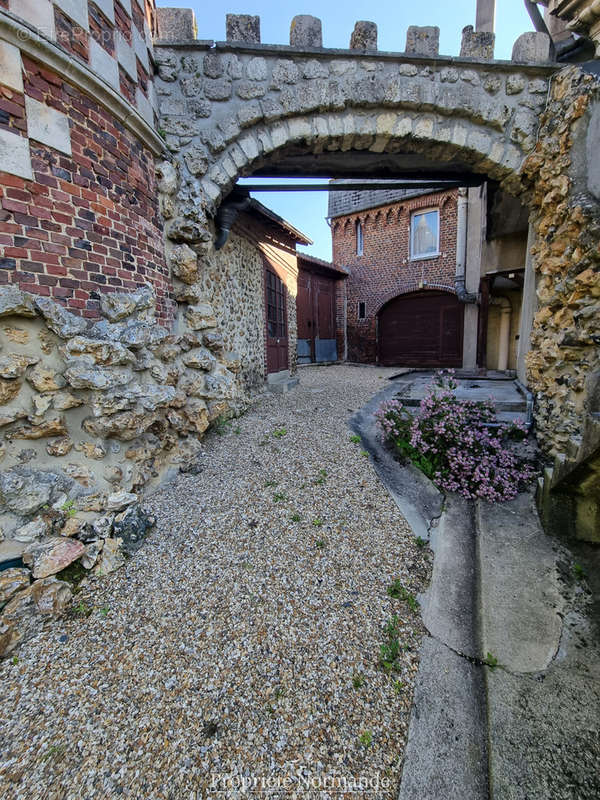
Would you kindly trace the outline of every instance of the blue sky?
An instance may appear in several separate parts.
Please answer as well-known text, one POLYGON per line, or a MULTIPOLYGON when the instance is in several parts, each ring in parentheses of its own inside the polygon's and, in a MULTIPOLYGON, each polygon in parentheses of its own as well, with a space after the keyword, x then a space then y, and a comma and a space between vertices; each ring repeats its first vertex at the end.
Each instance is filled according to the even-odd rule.
MULTIPOLYGON (((199 39, 225 40, 225 13, 258 14, 261 19, 261 41, 268 44, 289 44, 289 24, 296 14, 311 14, 322 19, 324 47, 347 48, 355 21, 367 19, 378 24, 378 49, 399 52, 404 50, 408 25, 437 25, 440 29, 440 53, 444 55, 459 55, 461 35, 463 26, 475 23, 476 0, 428 0, 415 5, 397 0, 380 0, 376 4, 347 0, 340 4, 340 0, 298 1, 281 0, 275 3, 258 0, 246 0, 242 2, 208 3, 204 0, 158 0, 158 6, 175 6, 193 8, 196 13, 199 39)), ((315 243, 312 247, 300 248, 326 260, 331 257, 330 233, 325 218, 327 210, 327 193, 260 193, 255 196, 308 235, 315 243)), ((499 59, 510 59, 513 43, 520 34, 533 28, 522 0, 496 0, 496 41, 495 56, 499 59)))

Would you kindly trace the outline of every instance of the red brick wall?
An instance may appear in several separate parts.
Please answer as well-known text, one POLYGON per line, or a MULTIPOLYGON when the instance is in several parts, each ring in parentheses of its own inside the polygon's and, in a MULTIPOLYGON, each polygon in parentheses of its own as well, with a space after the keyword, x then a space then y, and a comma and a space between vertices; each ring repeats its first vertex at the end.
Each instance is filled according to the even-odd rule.
MULTIPOLYGON (((134 136, 112 118, 109 112, 61 78, 38 64, 23 57, 25 94, 58 110, 70 117, 72 157, 30 140, 34 181, 26 180, 0 172, 0 284, 15 284, 32 293, 46 295, 63 302, 69 309, 90 317, 98 316, 99 292, 125 291, 147 282, 155 287, 161 320, 168 325, 172 318, 171 288, 163 250, 161 221, 158 209, 153 156, 134 136)), ((23 95, 3 88, 0 92, 0 125, 24 134, 23 95)))
POLYGON ((332 220, 333 264, 350 269, 350 275, 346 281, 348 360, 369 363, 377 361, 377 314, 387 301, 401 294, 418 290, 421 281, 453 288, 456 265, 457 190, 452 190, 408 199, 403 202, 363 211, 332 220), (412 211, 430 209, 440 209, 440 255, 436 258, 410 260, 410 222, 412 211), (356 255, 356 220, 363 222, 363 256, 356 255), (358 320, 358 301, 366 302, 366 319, 358 320))

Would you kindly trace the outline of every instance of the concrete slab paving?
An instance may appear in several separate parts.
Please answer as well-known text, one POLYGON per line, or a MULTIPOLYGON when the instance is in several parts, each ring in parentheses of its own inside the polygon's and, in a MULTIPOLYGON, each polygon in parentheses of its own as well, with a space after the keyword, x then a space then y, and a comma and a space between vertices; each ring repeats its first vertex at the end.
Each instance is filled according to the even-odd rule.
POLYGON ((492 504, 481 501, 476 502, 479 562, 481 633, 483 652, 490 653, 509 671, 519 673, 541 672, 548 666, 558 650, 562 628, 563 597, 561 593, 556 563, 557 558, 551 540, 542 530, 531 494, 522 493, 510 502, 492 504))
POLYGON ((536 675, 514 675, 504 670, 487 670, 487 692, 490 721, 490 783, 494 800, 597 800, 600 796, 600 652, 597 636, 583 615, 574 613, 567 616, 561 649, 556 659, 547 670, 536 675))

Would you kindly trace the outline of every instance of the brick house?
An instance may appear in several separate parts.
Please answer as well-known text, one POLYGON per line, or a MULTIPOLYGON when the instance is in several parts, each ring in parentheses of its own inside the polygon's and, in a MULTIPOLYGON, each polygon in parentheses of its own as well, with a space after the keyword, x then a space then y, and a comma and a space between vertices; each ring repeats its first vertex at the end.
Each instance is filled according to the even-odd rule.
POLYGON ((330 193, 329 206, 333 247, 333 262, 344 267, 350 273, 346 283, 348 360, 359 362, 400 363, 423 366, 460 366, 462 362, 463 310, 455 291, 458 189, 434 192, 419 190, 380 190, 330 193), (407 325, 399 326, 398 319, 406 320, 407 325))
POLYGON ((519 203, 490 182, 472 189, 337 191, 329 192, 329 216, 332 234, 333 263, 349 272, 346 284, 347 356, 349 361, 405 366, 482 368, 516 370, 526 351, 527 341, 521 338, 521 313, 527 244, 527 212, 519 203))

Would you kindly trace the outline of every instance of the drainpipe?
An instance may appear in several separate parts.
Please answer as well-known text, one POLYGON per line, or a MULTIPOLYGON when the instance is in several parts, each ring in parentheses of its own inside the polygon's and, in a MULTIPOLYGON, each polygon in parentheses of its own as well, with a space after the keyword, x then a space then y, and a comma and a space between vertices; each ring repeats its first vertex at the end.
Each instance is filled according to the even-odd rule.
POLYGON ((477 295, 466 291, 465 279, 467 246, 467 211, 468 205, 467 192, 467 188, 458 188, 457 224, 456 261, 455 287, 458 300, 463 303, 477 303, 477 295))
POLYGON ((510 332, 512 307, 509 300, 504 297, 492 297, 490 300, 491 304, 499 306, 501 315, 500 322, 498 360, 498 370, 502 371, 506 371, 508 367, 508 360, 510 345, 510 332))
POLYGON ((232 227, 239 213, 247 209, 250 203, 250 198, 248 197, 239 200, 233 200, 224 202, 220 207, 215 218, 215 222, 217 227, 217 236, 214 244, 215 250, 219 250, 224 246, 228 239, 232 227))

